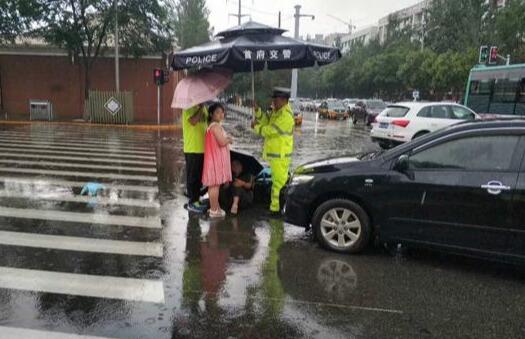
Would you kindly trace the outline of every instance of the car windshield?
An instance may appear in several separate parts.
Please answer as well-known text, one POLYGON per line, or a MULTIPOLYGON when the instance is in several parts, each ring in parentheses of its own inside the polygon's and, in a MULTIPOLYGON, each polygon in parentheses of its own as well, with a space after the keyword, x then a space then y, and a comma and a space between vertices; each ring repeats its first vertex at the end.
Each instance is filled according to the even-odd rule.
POLYGON ((406 116, 409 110, 409 108, 404 106, 389 106, 382 112, 382 116, 396 118, 400 118, 406 116))
POLYGON ((386 108, 386 104, 382 101, 378 100, 369 100, 371 101, 367 101, 366 104, 367 107, 373 109, 382 109, 386 108))
POLYGON ((328 109, 333 109, 333 110, 337 109, 338 110, 343 110, 345 109, 344 105, 340 102, 329 102, 328 105, 328 109))

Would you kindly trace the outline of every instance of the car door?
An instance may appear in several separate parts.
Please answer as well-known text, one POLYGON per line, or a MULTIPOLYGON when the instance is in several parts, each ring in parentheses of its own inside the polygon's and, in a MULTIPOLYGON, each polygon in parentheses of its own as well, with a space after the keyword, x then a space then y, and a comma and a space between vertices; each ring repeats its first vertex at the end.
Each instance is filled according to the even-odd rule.
POLYGON ((417 115, 419 119, 418 124, 419 125, 417 129, 420 131, 424 130, 432 132, 440 129, 450 125, 450 111, 446 105, 431 105, 422 108, 417 115))
POLYGON ((508 232, 511 222, 512 191, 516 186, 520 156, 518 151, 521 138, 519 134, 491 132, 482 134, 469 133, 424 145, 413 150, 409 154, 408 169, 402 173, 393 172, 391 178, 391 189, 396 192, 397 199, 392 199, 388 204, 388 216, 385 228, 389 237, 445 246, 452 248, 502 252, 508 252, 508 232))
MULTIPOLYGON (((517 185, 513 195, 512 204, 512 222, 509 237, 509 248, 512 254, 520 257, 525 258, 525 156, 524 154, 522 161, 520 173, 519 173, 517 185)), ((522 153, 525 148, 525 137, 524 139, 522 153)))

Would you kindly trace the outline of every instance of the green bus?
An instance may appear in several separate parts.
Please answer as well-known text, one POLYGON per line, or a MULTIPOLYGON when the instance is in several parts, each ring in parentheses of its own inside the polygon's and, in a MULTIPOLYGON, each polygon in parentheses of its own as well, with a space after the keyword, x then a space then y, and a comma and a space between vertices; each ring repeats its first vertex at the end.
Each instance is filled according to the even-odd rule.
POLYGON ((494 66, 488 66, 480 65, 476 66, 471 70, 468 82, 464 101, 464 105, 478 113, 485 116, 525 116, 525 64, 514 64, 516 65, 494 66))

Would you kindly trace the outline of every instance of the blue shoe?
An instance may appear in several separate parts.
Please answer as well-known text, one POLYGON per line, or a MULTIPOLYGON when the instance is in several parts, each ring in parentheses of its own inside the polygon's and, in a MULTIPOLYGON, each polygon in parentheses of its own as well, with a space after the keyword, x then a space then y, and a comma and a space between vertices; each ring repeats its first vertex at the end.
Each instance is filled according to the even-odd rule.
POLYGON ((207 207, 199 202, 194 202, 196 203, 189 203, 187 206, 188 211, 195 213, 205 213, 207 209, 207 207))

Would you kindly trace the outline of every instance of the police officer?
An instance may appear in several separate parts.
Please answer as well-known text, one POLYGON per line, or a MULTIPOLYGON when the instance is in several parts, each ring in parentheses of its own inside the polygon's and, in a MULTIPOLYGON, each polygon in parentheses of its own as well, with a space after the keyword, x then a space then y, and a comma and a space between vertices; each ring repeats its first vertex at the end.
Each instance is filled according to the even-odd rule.
POLYGON ((277 87, 273 89, 272 100, 272 112, 268 114, 263 113, 260 109, 257 110, 255 119, 252 123, 252 127, 256 133, 264 138, 263 155, 263 159, 269 162, 272 172, 272 185, 270 211, 272 215, 276 216, 280 214, 281 207, 279 199, 281 190, 288 180, 288 175, 293 149, 293 131, 295 123, 292 109, 288 101, 290 97, 290 89, 277 87))

